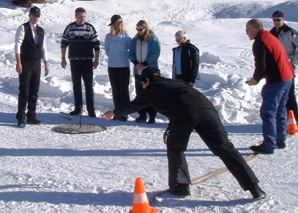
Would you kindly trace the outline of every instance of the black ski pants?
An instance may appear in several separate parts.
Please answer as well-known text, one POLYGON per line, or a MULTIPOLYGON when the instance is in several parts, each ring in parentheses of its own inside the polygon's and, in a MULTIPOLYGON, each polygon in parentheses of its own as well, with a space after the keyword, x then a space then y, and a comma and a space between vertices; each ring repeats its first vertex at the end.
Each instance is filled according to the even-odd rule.
POLYGON ((82 78, 85 86, 86 101, 87 109, 88 112, 94 112, 94 100, 93 79, 93 62, 90 58, 90 60, 70 60, 71 71, 71 75, 72 79, 74 96, 75 105, 75 109, 78 109, 83 106, 82 93, 82 87, 81 80, 82 78))
MULTIPOLYGON (((152 117, 152 119, 156 117, 157 111, 150 106, 147 107, 139 111, 138 112, 140 116, 141 117, 146 118, 146 113, 148 113, 150 117, 151 119, 152 117)), ((139 95, 143 90, 142 86, 140 84, 140 77, 142 76, 138 75, 135 75, 135 83, 136 95, 139 95)))
POLYGON ((184 153, 187 148, 190 135, 194 128, 213 153, 221 159, 228 169, 237 180, 241 187, 245 190, 250 189, 253 185, 258 183, 258 180, 254 173, 240 154, 235 148, 233 144, 229 141, 228 136, 219 118, 217 111, 210 109, 201 109, 176 122, 170 122, 167 131, 167 151, 169 175, 169 188, 174 187, 176 183, 190 183, 190 180, 188 168, 184 153))
POLYGON ((108 68, 108 73, 111 86, 112 90, 113 99, 114 105, 115 107, 127 104, 130 100, 129 95, 129 84, 130 72, 130 68, 128 67, 124 67, 122 68, 108 68))
POLYGON ((38 96, 38 93, 40 85, 41 65, 41 64, 40 60, 31 60, 33 61, 28 61, 22 62, 22 74, 19 75, 19 85, 18 106, 18 111, 16 115, 17 120, 20 121, 24 122, 26 116, 25 115, 26 107, 28 108, 27 117, 29 119, 35 119, 36 117, 36 108, 38 96))
POLYGON ((292 82, 293 82, 289 92, 288 99, 286 106, 287 107, 287 111, 289 114, 289 110, 293 110, 294 115, 296 120, 298 120, 298 114, 297 109, 298 111, 297 104, 295 93, 295 83, 293 78, 292 82))

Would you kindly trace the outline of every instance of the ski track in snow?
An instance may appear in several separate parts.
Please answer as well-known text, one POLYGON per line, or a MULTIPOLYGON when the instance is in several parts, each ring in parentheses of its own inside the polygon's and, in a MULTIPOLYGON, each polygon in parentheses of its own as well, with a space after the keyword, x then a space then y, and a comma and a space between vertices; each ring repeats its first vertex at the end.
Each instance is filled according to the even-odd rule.
MULTIPOLYGON (((216 107, 233 143, 244 157, 250 154, 248 147, 260 143, 262 137, 259 114, 261 84, 255 87, 248 87, 244 82, 251 77, 253 70, 252 42, 248 40, 245 30, 246 21, 255 15, 261 16, 266 29, 272 28, 271 11, 281 7, 289 11, 290 26, 298 29, 298 18, 292 11, 297 11, 298 7, 296 1, 284 1, 283 0, 255 2, 224 0, 201 1, 189 0, 182 2, 177 0, 169 1, 152 1, 148 2, 132 0, 122 1, 114 0, 80 1, 58 0, 57 3, 40 5, 42 12, 40 24, 46 31, 49 60, 51 72, 49 76, 41 78, 38 106, 38 117, 45 123, 40 126, 27 125, 25 129, 17 128, 15 113, 17 109, 18 77, 15 71, 14 42, 14 35, 18 26, 27 20, 28 8, 12 6, 10 0, 2 0, 0 4, 0 23, 2 27, 0 46, 0 131, 1 138, 0 159, 0 212, 128 212, 132 207, 135 177, 142 177, 149 199, 158 191, 167 189, 167 167, 166 148, 162 140, 162 135, 167 126, 167 119, 158 114, 157 124, 152 125, 135 123, 136 112, 129 117, 129 122, 111 121, 83 116, 83 123, 107 126, 108 130, 100 133, 75 135, 55 133, 52 128, 58 125, 79 123, 79 118, 74 116, 72 122, 59 117, 59 112, 67 112, 73 110, 73 97, 69 66, 64 71, 60 65, 60 40, 65 26, 74 20, 74 9, 83 5, 87 10, 87 20, 97 28, 101 43, 101 48, 99 68, 94 71, 94 86, 96 111, 98 115, 113 107, 111 90, 107 73, 107 59, 103 47, 111 15, 117 13, 122 15, 131 36, 135 34, 135 25, 141 18, 147 21, 160 40, 162 51, 159 62, 163 77, 170 77, 172 58, 171 50, 175 45, 174 34, 177 30, 185 29, 193 43, 197 45, 201 52, 201 80, 194 86, 209 97, 216 107)), ((261 187, 267 192, 268 197, 265 201, 253 202, 250 193, 242 190, 230 173, 226 173, 206 183, 191 188, 192 195, 185 198, 181 198, 167 194, 157 199, 152 207, 164 212, 298 212, 297 155, 297 138, 290 138, 286 150, 277 150, 275 154, 270 156, 261 156, 249 163, 259 179, 261 187)), ((192 133, 188 151, 186 152, 191 178, 198 177, 223 166, 222 162, 212 154, 196 133, 192 133)), ((132 100, 135 95, 133 75, 129 87, 132 100)), ((85 108, 82 114, 86 115, 85 108)))

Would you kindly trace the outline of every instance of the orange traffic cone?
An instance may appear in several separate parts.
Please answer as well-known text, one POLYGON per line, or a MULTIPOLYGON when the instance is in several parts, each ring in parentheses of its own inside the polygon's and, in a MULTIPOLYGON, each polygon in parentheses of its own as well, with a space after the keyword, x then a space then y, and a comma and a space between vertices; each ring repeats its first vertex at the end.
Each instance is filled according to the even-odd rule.
POLYGON ((141 178, 136 178, 135 183, 135 188, 133 202, 133 206, 129 213, 155 213, 159 211, 156 209, 151 208, 149 203, 148 200, 143 183, 141 178))
POLYGON ((294 115, 293 110, 289 110, 288 126, 288 132, 286 133, 290 134, 294 134, 298 132, 298 128, 296 122, 295 116, 294 115))

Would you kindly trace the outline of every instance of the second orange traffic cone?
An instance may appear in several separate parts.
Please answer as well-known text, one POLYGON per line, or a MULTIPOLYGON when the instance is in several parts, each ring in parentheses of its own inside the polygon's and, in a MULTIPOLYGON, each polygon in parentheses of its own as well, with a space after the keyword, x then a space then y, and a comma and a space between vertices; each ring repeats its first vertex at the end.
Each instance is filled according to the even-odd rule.
POLYGON ((298 132, 298 128, 296 122, 295 116, 294 115, 293 110, 289 110, 288 126, 288 132, 286 133, 290 134, 294 134, 298 132))
POLYGON ((156 209, 151 208, 149 203, 148 200, 143 183, 142 179, 140 178, 136 178, 135 183, 135 188, 133 202, 133 206, 129 213, 156 213, 159 211, 156 209))

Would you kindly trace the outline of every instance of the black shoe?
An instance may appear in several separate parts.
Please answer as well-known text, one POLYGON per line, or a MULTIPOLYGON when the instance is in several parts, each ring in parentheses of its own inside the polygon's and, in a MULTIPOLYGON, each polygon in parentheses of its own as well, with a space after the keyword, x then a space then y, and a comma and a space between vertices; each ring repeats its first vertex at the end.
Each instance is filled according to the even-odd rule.
POLYGON ((150 124, 155 124, 155 118, 152 118, 150 117, 147 123, 150 124))
POLYGON ((119 117, 114 116, 112 120, 119 120, 119 117))
POLYGON ((76 108, 76 109, 70 112, 69 115, 77 115, 81 113, 81 110, 76 108))
POLYGON ((261 154, 274 154, 274 150, 268 150, 266 147, 265 142, 264 142, 258 146, 251 146, 250 148, 253 152, 261 154))
POLYGON ((94 118, 96 118, 96 116, 95 112, 88 112, 88 116, 94 118))
POLYGON ((284 149, 286 147, 286 143, 283 141, 277 141, 276 144, 278 149, 284 149))
POLYGON ((128 119, 128 117, 126 116, 122 116, 118 119, 121 121, 127 121, 128 119))
POLYGON ((31 119, 27 119, 27 123, 30 124, 39 125, 43 123, 39 120, 35 118, 31 119))
POLYGON ((190 195, 190 189, 189 184, 184 184, 178 183, 174 186, 170 186, 169 191, 171 193, 175 195, 181 196, 185 196, 190 195))
POLYGON ((26 126, 27 125, 23 122, 25 121, 18 121, 18 126, 21 128, 25 128, 26 126))
POLYGON ((254 200, 256 201, 261 200, 265 198, 266 198, 266 193, 256 184, 250 189, 249 190, 252 195, 254 200))
POLYGON ((139 116, 135 121, 138 123, 142 123, 146 122, 146 117, 139 116))

